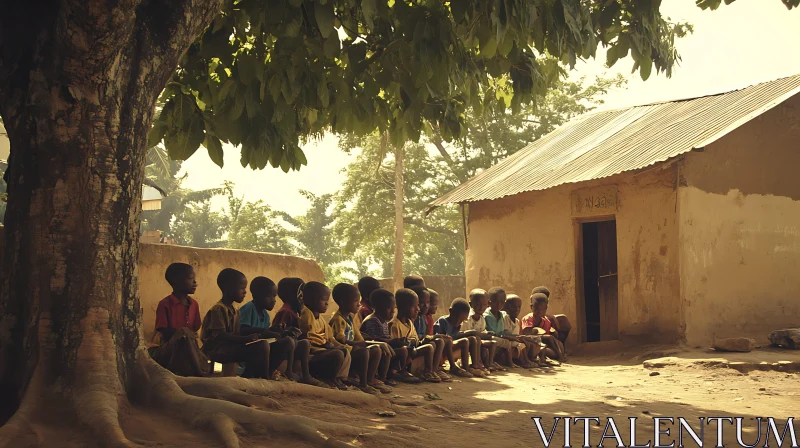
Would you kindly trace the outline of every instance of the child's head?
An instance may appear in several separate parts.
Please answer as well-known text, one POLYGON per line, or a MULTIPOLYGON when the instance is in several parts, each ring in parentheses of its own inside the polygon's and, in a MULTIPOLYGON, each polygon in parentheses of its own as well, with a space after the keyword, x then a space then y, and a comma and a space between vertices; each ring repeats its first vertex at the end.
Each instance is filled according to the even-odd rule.
POLYGON ((373 308, 374 312, 378 318, 385 322, 391 319, 394 313, 395 307, 395 297, 390 291, 379 288, 372 292, 369 297, 369 302, 373 308))
POLYGON ((416 287, 425 287, 425 283, 423 277, 416 275, 409 275, 404 278, 404 284, 403 288, 412 289, 416 287))
POLYGON ((358 289, 361 296, 361 300, 365 303, 370 304, 369 299, 373 291, 381 288, 380 284, 378 280, 372 277, 364 277, 359 280, 358 285, 358 289))
POLYGON ((531 295, 539 293, 540 293, 544 294, 548 299, 550 296, 550 291, 547 287, 543 286, 537 286, 532 290, 531 295))
POLYGON ((430 297, 430 301, 429 308, 427 314, 431 315, 435 315, 437 313, 439 304, 439 295, 435 290, 428 288, 428 290, 430 297))
POLYGON ((518 295, 514 294, 507 294, 505 302, 504 309, 508 315, 512 320, 516 320, 521 312, 522 303, 521 299, 518 295))
POLYGON ((465 298, 457 298, 452 301, 449 312, 451 319, 456 325, 460 325, 468 318, 470 309, 470 305, 465 298))
POLYGON ((265 309, 271 311, 274 307, 276 303, 277 285, 270 279, 266 277, 260 276, 252 280, 250 284, 250 291, 253 299, 252 299, 256 307, 265 309))
POLYGON ((360 296, 359 290, 351 284, 339 283, 333 288, 332 293, 333 300, 338 306, 340 311, 345 315, 357 313, 359 308, 360 296))
POLYGON ((488 298, 485 290, 481 289, 474 289, 470 292, 469 299, 469 303, 475 314, 481 315, 485 312, 488 307, 488 298))
POLYGON ((165 271, 165 278, 172 288, 174 293, 185 294, 192 294, 196 292, 197 284, 194 270, 191 265, 184 263, 171 263, 165 271))
POLYGON ((302 310, 303 304, 302 296, 300 293, 305 281, 299 278, 283 278, 278 282, 277 289, 278 295, 283 302, 291 307, 294 311, 298 313, 302 310))
POLYGON ((536 293, 531 296, 531 308, 535 317, 543 317, 546 313, 548 307, 549 301, 548 297, 542 293, 536 293))
POLYGON ((419 306, 419 298, 415 292, 410 289, 404 288, 395 292, 395 296, 397 307, 397 311, 398 317, 411 319, 412 320, 416 319, 420 311, 419 306))
POLYGON ((493 287, 487 292, 489 305, 493 313, 494 312, 499 312, 503 307, 505 303, 506 299, 506 295, 505 291, 501 288, 497 287, 493 287))
POLYGON ((240 271, 230 268, 224 268, 219 274, 217 278, 217 284, 221 291, 222 291, 223 297, 231 300, 237 303, 241 303, 246 296, 248 283, 245 275, 240 271))
POLYGON ((430 305, 430 294, 428 289, 420 286, 415 286, 417 287, 409 288, 417 294, 419 302, 419 314, 424 316, 428 313, 430 305))
POLYGON ((303 303, 310 310, 315 313, 322 314, 326 312, 328 307, 328 303, 331 295, 330 289, 322 283, 314 281, 303 284, 302 291, 303 303))

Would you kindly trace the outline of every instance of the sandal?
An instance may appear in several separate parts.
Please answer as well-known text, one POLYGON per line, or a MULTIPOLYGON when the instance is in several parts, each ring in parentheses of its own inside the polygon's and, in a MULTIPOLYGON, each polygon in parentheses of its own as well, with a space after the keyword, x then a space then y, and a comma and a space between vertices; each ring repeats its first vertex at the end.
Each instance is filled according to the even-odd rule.
POLYGON ((471 373, 466 370, 463 369, 456 366, 454 366, 450 368, 450 374, 460 377, 465 378, 472 378, 473 376, 471 373))
POLYGON ((421 375, 422 379, 427 382, 434 383, 439 383, 442 381, 441 380, 435 373, 431 372, 426 372, 421 375))
POLYGON ((384 394, 387 394, 392 393, 392 389, 379 380, 376 379, 370 386, 384 394))
POLYGON ((387 379, 381 381, 387 386, 394 387, 399 385, 400 384, 396 381, 392 379, 387 378, 387 379))
POLYGON ((400 382, 408 384, 418 384, 422 382, 420 379, 405 371, 396 374, 395 379, 400 382))
POLYGON ((493 366, 496 371, 506 372, 509 370, 505 367, 504 367, 498 363, 494 363, 493 366))
POLYGON ((443 370, 442 370, 435 372, 435 375, 439 377, 442 382, 452 382, 452 377, 443 370))
POLYGON ((475 368, 469 368, 471 369, 467 371, 474 377, 484 378, 488 375, 486 374, 485 374, 483 370, 475 368))
POLYGON ((351 390, 351 388, 345 384, 343 382, 340 378, 336 378, 333 382, 333 384, 337 389, 345 391, 350 390, 351 390))

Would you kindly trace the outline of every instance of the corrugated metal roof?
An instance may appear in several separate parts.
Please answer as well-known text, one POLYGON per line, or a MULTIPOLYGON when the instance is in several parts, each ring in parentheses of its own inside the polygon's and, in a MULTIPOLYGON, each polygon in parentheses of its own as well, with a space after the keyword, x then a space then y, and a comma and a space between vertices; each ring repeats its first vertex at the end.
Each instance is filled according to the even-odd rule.
POLYGON ((624 172, 643 168, 710 144, 756 117, 775 107, 800 91, 800 74, 720 94, 587 114, 576 118, 471 179, 432 203, 431 208, 447 204, 496 199, 528 191, 548 189, 563 184, 602 178, 624 172))

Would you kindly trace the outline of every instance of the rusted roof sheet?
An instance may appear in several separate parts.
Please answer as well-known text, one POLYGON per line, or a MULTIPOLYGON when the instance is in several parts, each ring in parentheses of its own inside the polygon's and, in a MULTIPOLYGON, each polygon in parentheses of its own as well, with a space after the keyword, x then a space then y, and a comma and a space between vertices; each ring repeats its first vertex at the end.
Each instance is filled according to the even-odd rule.
POLYGON ((624 172, 643 168, 710 144, 800 92, 800 74, 720 94, 587 114, 576 118, 471 179, 432 203, 431 208, 447 204, 490 200, 529 191, 548 189, 563 184, 602 178, 624 172))

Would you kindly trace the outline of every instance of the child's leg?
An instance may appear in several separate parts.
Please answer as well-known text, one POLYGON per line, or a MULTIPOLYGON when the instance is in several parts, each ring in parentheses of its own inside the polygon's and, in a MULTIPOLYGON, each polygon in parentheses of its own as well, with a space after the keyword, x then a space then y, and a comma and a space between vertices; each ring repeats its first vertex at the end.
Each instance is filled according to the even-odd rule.
POLYGON ((359 375, 359 386, 363 388, 368 384, 368 373, 370 361, 370 354, 368 349, 364 348, 355 349, 355 347, 351 352, 351 366, 350 373, 359 375))
POLYGON ((382 355, 382 350, 377 346, 372 346, 368 348, 369 354, 369 360, 367 374, 367 384, 373 384, 379 367, 381 365, 383 356, 382 355))
POLYGON ((273 375, 274 371, 278 369, 281 363, 286 362, 287 366, 285 374, 291 380, 297 381, 299 378, 292 370, 294 359, 294 354, 296 347, 295 340, 292 338, 286 337, 276 340, 270 347, 270 359, 269 361, 270 375, 273 375))
POLYGON ((434 353, 433 358, 432 371, 436 372, 442 370, 442 366, 443 362, 442 358, 445 345, 444 340, 440 339, 435 339, 430 342, 434 345, 434 353))
POLYGON ((558 343, 555 337, 551 335, 542 335, 542 340, 547 346, 547 356, 553 359, 558 360, 562 360, 562 354, 558 343))
POLYGON ((410 356, 411 360, 415 359, 421 356, 424 357, 424 373, 431 373, 433 370, 433 363, 436 347, 432 344, 425 344, 416 348, 410 356))
POLYGON ((392 358, 383 354, 380 359, 380 363, 378 367, 378 371, 377 375, 380 380, 386 382, 388 378, 387 377, 392 360, 392 358))
POLYGON ((344 361, 344 353, 340 350, 335 349, 333 350, 327 350, 311 354, 309 361, 309 371, 315 376, 331 383, 333 382, 341 368, 344 361))
POLYGON ((485 355, 484 362, 483 361, 484 366, 491 366, 494 362, 495 357, 496 353, 496 344, 492 340, 481 341, 481 346, 486 350, 482 350, 482 354, 485 355))
POLYGON ((399 371, 404 371, 407 364, 408 356, 408 350, 404 347, 394 349, 396 355, 392 359, 392 369, 399 371))
POLYGON ((243 360, 247 363, 243 376, 249 378, 255 378, 270 379, 270 347, 267 341, 262 340, 251 344, 242 346, 242 348, 237 347, 236 351, 242 350, 245 355, 243 360))
POLYGON ((457 376, 468 377, 473 376, 463 368, 458 367, 455 362, 455 354, 457 350, 462 360, 462 366, 468 367, 469 353, 470 346, 468 338, 463 338, 455 341, 450 341, 446 349, 446 353, 448 356, 448 360, 450 364, 449 372, 457 376))
POLYGON ((470 346, 470 359, 466 360, 462 359, 462 366, 470 366, 476 369, 483 369, 484 367, 480 355, 480 341, 477 337, 471 336, 468 338, 470 346), (472 361, 470 363, 466 361, 472 361))

